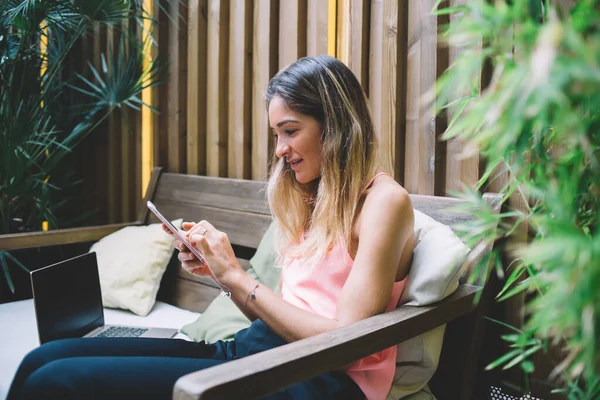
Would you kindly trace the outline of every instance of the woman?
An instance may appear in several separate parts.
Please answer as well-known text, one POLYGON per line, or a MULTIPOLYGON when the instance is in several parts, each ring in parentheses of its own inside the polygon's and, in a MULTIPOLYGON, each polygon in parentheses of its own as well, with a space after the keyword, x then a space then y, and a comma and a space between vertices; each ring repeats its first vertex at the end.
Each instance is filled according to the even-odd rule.
MULTIPOLYGON (((408 193, 387 174, 378 172, 376 138, 365 96, 356 78, 344 64, 332 57, 321 56, 300 59, 281 71, 271 80, 266 93, 266 103, 275 142, 275 152, 268 187, 268 200, 282 239, 278 246, 282 271, 280 293, 274 293, 246 274, 238 263, 226 235, 206 221, 184 224, 188 239, 205 257, 206 264, 202 263, 180 243, 176 243, 183 268, 194 274, 212 276, 253 323, 249 328, 239 332, 233 342, 197 343, 166 339, 72 339, 53 342, 40 347, 28 355, 20 367, 8 398, 33 398, 50 393, 66 398, 85 397, 120 397, 170 398, 175 381, 182 375, 337 328, 394 308, 401 295, 414 248, 412 205, 408 193)), ((395 348, 390 348, 351 364, 346 370, 325 374, 268 396, 272 398, 315 399, 384 399, 390 388, 395 370, 395 348)))

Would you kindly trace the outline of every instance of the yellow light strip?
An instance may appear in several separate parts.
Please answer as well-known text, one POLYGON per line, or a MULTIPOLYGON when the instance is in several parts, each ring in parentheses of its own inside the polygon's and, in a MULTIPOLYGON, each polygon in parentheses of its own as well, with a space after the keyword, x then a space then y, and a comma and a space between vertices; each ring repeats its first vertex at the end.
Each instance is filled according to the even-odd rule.
POLYGON ((329 56, 336 57, 337 25, 337 0, 329 0, 328 5, 328 45, 327 52, 329 56))
MULTIPOLYGON (((150 178, 153 166, 153 118, 152 111, 146 107, 142 107, 142 114, 142 182, 141 186, 142 190, 141 196, 144 197, 150 178)), ((144 65, 144 70, 148 67, 152 61, 152 45, 148 37, 152 27, 151 21, 147 19, 154 15, 153 4, 153 0, 144 0, 144 5, 147 13, 147 17, 144 21, 143 43, 146 43, 144 65)), ((142 93, 142 101, 148 105, 152 105, 152 88, 145 88, 142 93)))

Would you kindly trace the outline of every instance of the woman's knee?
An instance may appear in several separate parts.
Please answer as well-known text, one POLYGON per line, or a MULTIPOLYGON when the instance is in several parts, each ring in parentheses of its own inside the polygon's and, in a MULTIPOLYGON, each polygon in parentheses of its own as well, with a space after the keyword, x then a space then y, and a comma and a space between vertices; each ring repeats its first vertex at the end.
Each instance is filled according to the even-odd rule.
POLYGON ((70 399, 86 397, 86 388, 89 388, 91 382, 85 371, 85 366, 81 365, 77 365, 77 359, 58 359, 60 360, 51 361, 40 367, 30 374, 26 379, 20 390, 16 395, 17 399, 53 398, 70 399))

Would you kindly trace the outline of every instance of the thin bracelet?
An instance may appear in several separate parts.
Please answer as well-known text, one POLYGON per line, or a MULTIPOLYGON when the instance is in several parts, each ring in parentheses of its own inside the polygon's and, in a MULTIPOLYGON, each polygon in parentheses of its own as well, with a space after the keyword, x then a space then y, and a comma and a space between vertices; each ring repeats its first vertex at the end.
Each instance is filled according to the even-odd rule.
POLYGON ((248 294, 245 301, 244 306, 245 307, 246 307, 249 299, 252 298, 252 300, 255 300, 256 298, 256 290, 259 285, 259 283, 257 283, 248 294))
POLYGON ((221 296, 225 297, 230 299, 232 296, 231 290, 227 287, 223 285, 222 287, 217 281, 217 283, 221 288, 221 296))

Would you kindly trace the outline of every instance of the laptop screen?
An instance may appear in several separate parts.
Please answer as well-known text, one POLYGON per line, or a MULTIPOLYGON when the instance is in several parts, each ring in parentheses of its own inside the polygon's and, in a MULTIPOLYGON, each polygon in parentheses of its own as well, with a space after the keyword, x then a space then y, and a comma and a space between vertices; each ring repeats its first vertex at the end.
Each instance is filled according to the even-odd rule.
POLYGON ((89 253, 30 272, 40 343, 63 338, 81 337, 97 327, 104 324, 101 292, 97 264, 96 253, 89 253))

